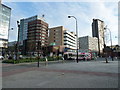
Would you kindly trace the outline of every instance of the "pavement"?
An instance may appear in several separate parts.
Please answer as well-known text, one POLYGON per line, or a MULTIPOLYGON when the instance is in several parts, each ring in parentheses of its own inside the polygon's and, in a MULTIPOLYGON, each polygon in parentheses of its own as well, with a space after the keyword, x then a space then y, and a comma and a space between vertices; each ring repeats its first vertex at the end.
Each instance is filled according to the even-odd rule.
POLYGON ((31 63, 13 64, 2 64, 2 76, 1 74, 2 80, 2 88, 118 88, 118 61, 116 58, 113 62, 109 57, 108 60, 109 63, 106 63, 104 58, 98 58, 97 60, 87 61, 79 61, 79 63, 77 63, 74 61, 68 61, 60 62, 62 61, 56 62, 49 62, 46 64, 43 62, 40 63, 40 67, 37 67, 37 62, 31 63))

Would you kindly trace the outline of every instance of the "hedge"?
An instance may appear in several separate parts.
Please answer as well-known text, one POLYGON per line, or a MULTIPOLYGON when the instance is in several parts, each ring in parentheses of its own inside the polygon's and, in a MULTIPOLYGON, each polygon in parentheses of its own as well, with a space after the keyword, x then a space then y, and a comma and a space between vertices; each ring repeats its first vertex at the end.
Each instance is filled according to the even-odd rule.
MULTIPOLYGON (((4 63, 11 63, 15 64, 18 63, 22 63, 33 62, 37 62, 38 61, 38 57, 34 58, 28 58, 15 60, 5 60, 1 62, 4 63)), ((53 61, 60 60, 63 58, 61 57, 57 57, 59 56, 55 57, 47 57, 48 62, 49 61, 53 61)), ((39 61, 45 61, 45 58, 40 58, 39 61)))

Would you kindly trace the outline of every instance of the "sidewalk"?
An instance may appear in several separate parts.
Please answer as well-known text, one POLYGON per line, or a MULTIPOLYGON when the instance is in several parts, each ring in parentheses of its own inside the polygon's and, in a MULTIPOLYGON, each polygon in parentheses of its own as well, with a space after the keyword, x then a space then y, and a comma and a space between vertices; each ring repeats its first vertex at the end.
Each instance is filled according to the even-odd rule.
POLYGON ((3 73, 6 73, 6 75, 7 76, 3 77, 3 87, 6 88, 117 88, 118 86, 118 61, 110 61, 109 63, 105 63, 105 61, 101 60, 102 61, 99 60, 95 61, 79 61, 79 63, 77 63, 73 61, 68 61, 64 63, 59 63, 49 64, 45 66, 40 64, 40 68, 36 67, 36 64, 24 64, 7 67, 3 67, 3 73))

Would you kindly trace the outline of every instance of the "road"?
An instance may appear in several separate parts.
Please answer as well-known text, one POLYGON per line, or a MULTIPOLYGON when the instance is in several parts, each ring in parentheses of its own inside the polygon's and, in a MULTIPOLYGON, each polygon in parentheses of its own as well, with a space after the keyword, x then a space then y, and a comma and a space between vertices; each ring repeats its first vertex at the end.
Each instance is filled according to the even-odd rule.
POLYGON ((5 88, 117 88, 118 86, 118 60, 113 61, 109 60, 109 63, 105 63, 105 60, 101 58, 97 60, 87 61, 81 61, 78 63, 77 63, 73 61, 68 61, 63 63, 61 62, 52 63, 48 63, 48 65, 43 64, 45 63, 40 63, 40 67, 38 69, 37 64, 37 63, 18 64, 2 64, 2 87, 5 88))

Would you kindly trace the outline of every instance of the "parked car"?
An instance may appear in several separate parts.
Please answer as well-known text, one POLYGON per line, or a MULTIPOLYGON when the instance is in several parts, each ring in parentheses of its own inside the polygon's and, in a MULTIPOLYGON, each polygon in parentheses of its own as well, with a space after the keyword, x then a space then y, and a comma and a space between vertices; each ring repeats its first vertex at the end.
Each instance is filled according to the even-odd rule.
POLYGON ((2 56, 0 56, 0 60, 3 60, 5 58, 2 56))

